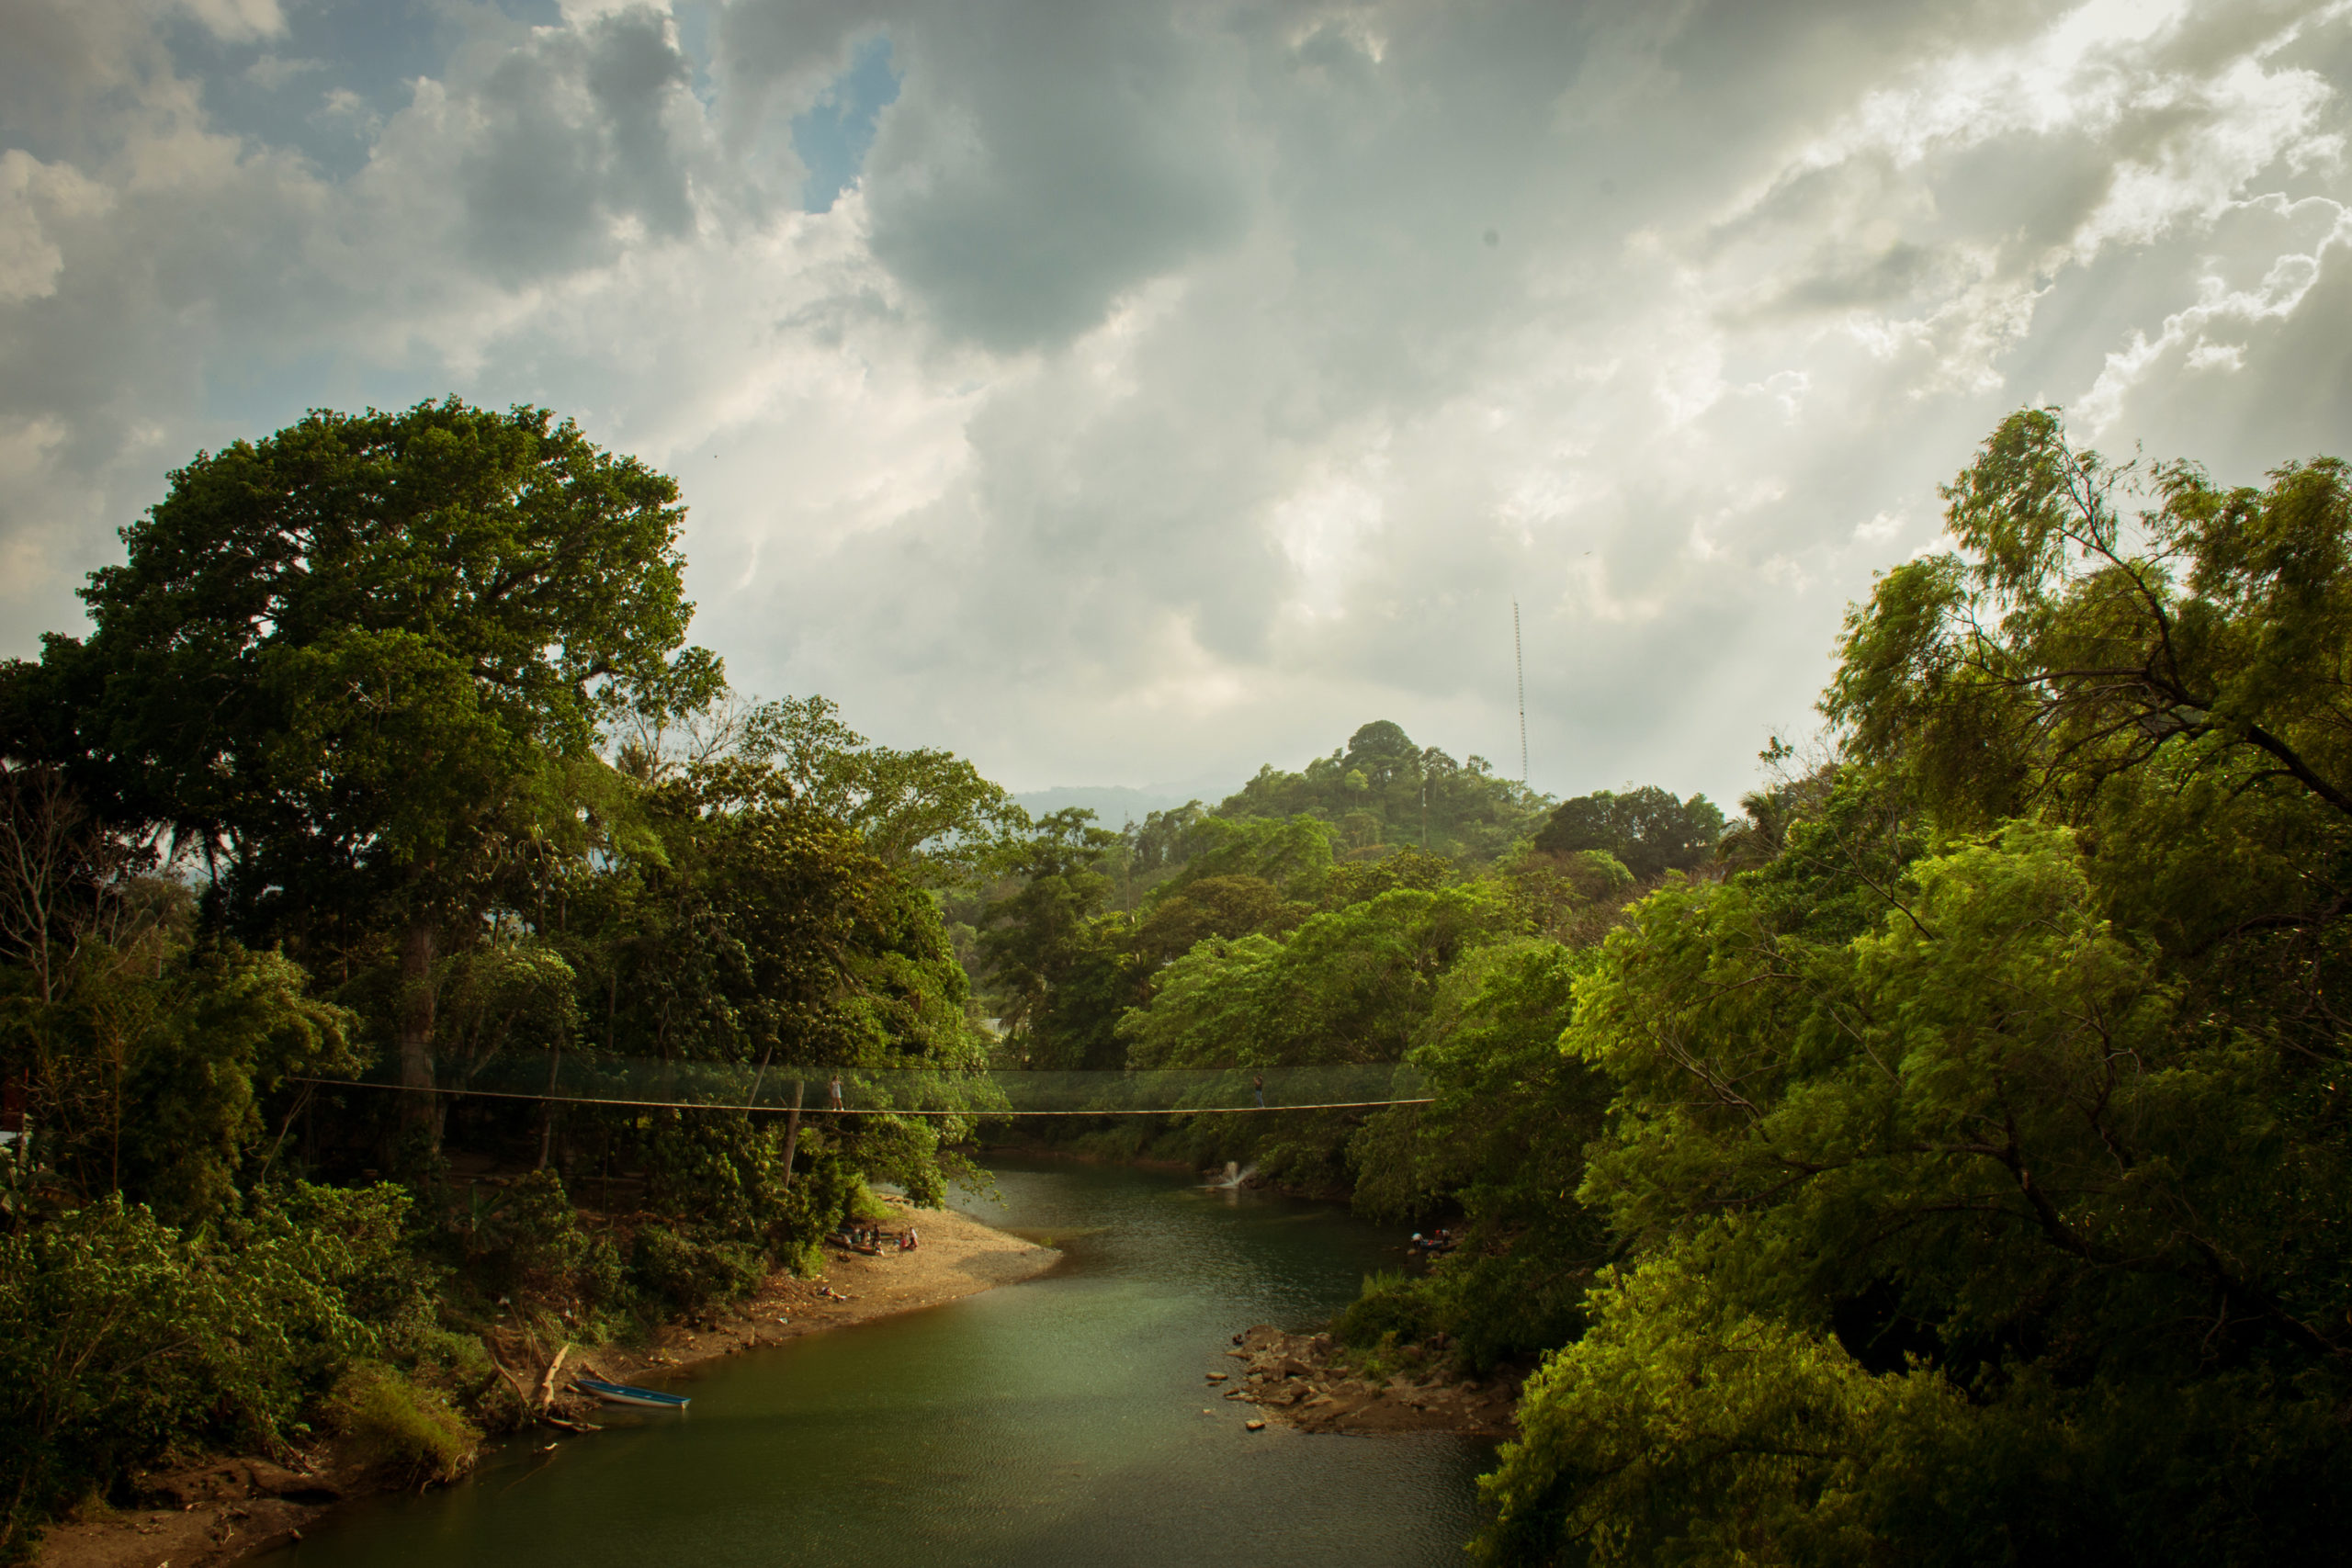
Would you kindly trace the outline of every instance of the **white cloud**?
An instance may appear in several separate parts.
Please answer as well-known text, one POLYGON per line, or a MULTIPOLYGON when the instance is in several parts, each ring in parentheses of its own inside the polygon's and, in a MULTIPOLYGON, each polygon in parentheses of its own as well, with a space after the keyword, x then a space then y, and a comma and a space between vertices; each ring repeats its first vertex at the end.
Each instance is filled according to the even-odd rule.
POLYGON ((1182 777, 1302 759, 1377 716, 1453 750, 1515 755, 1509 604, 1524 614, 1537 784, 1566 790, 1641 778, 1733 794, 1763 735, 1811 702, 1845 601, 1932 528, 1935 490, 2008 408, 2054 398, 2105 441, 2145 435, 2243 478, 2342 429, 2350 378, 2310 374, 2346 324, 2345 7, 2280 4, 1895 6, 1345 5, 1096 7, 1073 25, 1034 9, 741 0, 703 34, 658 7, 580 2, 538 28, 452 0, 440 64, 388 94, 271 5, 218 0, 188 13, 242 49, 224 66, 175 59, 146 0, 16 0, 39 74, 0 70, 0 566, 11 570, 13 652, 72 615, 71 586, 188 453, 324 404, 391 403, 432 393, 547 401, 682 478, 703 637, 754 690, 826 690, 874 734, 963 747, 1016 786, 1182 777), (879 28, 901 81, 860 179, 824 214, 803 213, 788 128, 879 28), (208 69, 301 92, 366 157, 340 171, 218 114, 208 69), (2291 380, 2309 407, 2283 419, 2267 400, 2291 380))
POLYGON ((179 7, 223 40, 242 42, 283 34, 287 25, 278 0, 177 0, 179 7))

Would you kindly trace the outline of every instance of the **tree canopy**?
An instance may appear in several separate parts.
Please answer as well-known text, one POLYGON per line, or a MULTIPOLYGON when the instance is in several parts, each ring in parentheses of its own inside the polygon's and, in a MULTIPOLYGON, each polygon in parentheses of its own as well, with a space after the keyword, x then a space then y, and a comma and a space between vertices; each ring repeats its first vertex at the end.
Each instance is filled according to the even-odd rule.
POLYGON ((1669 792, 1651 785, 1617 795, 1605 790, 1564 801, 1554 808, 1533 838, 1533 848, 1558 855, 1597 851, 1614 857, 1637 881, 1649 882, 1669 870, 1690 871, 1711 862, 1725 824, 1721 811, 1702 794, 1679 801, 1669 792))
POLYGON ((2344 468, 2331 459, 2279 468, 2267 487, 2221 489, 2188 465, 2114 468, 2068 444, 2054 413, 2008 419, 1946 493, 1955 552, 1899 567, 1853 615, 1826 705, 1844 754, 1815 780, 1752 797, 1743 871, 1724 882, 1670 885, 1634 907, 1578 982, 1562 1045, 1617 1086, 1605 1135, 1590 1145, 1576 1201, 1616 1236, 1622 1261, 1594 1279, 1584 1331, 1527 1388, 1521 1432, 1489 1486, 1498 1512, 1480 1548, 1489 1561, 1868 1562, 2311 1561, 2342 1554, 2324 1504, 2350 1479, 2339 1414, 2352 1391, 2352 1254, 2341 1219, 2352 1168, 2340 1107, 2346 1032, 2335 1011, 2352 887, 2341 804, 2340 674, 2351 651, 2344 468))

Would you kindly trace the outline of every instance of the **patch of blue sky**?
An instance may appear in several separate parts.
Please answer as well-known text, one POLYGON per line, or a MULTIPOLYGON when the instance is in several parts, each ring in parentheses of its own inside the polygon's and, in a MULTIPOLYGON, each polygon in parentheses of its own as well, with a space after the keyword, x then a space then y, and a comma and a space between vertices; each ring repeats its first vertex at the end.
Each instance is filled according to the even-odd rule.
POLYGON ((178 69, 201 83, 206 108, 216 127, 267 145, 299 150, 333 176, 346 175, 365 162, 377 123, 406 101, 408 80, 439 70, 448 47, 442 23, 425 0, 309 0, 284 7, 285 30, 265 39, 223 39, 185 15, 166 26, 167 46, 178 69))
POLYGON ((365 163, 380 122, 407 104, 415 79, 438 75, 471 26, 548 26, 561 21, 558 0, 493 0, 472 6, 451 6, 444 0, 291 0, 283 6, 285 30, 267 39, 224 40, 185 14, 166 25, 166 44, 178 69, 202 83, 206 107, 218 127, 269 145, 300 150, 333 177, 346 176, 365 163))
POLYGON ((710 67, 715 55, 716 6, 680 2, 672 6, 677 47, 688 61, 691 72, 690 90, 707 110, 716 103, 718 85, 710 67))
POLYGON ((817 102, 792 121, 793 143, 807 172, 801 204, 809 212, 826 212, 858 176, 872 144, 880 111, 898 97, 901 75, 892 68, 889 39, 878 33, 856 44, 847 69, 835 78, 817 102))

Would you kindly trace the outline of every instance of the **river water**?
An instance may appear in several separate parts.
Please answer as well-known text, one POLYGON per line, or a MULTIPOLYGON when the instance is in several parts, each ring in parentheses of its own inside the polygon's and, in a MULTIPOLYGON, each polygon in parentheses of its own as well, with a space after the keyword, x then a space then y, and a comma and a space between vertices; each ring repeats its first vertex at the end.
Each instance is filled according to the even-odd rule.
POLYGON ((1376 1565, 1455 1563, 1477 1520, 1474 1477, 1490 1460, 1486 1445, 1439 1434, 1367 1438, 1244 1429, 1245 1404, 1218 1399, 1203 1374, 1238 1365, 1222 1356, 1231 1334, 1258 1322, 1309 1327, 1355 1294, 1363 1274, 1396 1264, 1400 1239, 1328 1205, 1197 1189, 1165 1172, 1004 1161, 995 1171, 999 1199, 959 1193, 956 1205, 979 1219, 1062 1248, 1065 1259, 1044 1277, 945 1304, 690 1368, 671 1384, 695 1400, 684 1416, 611 1414, 604 1433, 508 1447, 466 1483, 424 1495, 368 1499, 262 1562, 271 1568, 389 1568, 424 1563, 511 1568, 642 1568, 648 1563, 983 1567, 1066 1564, 1200 1568, 1248 1563, 1376 1565))

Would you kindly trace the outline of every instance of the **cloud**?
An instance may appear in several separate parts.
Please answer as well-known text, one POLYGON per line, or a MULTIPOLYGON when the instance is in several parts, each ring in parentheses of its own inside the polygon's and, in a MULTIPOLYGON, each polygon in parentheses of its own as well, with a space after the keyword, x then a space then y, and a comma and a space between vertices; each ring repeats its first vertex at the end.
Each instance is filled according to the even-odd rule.
POLYGON ((178 0, 179 7, 220 39, 234 41, 271 38, 286 31, 286 21, 277 0, 178 0))
POLYGON ((871 734, 963 748, 1012 784, 1136 783, 1299 761, 1383 716, 1426 741, 1516 762, 1510 604, 1524 622, 1534 780, 1557 790, 1645 780, 1735 795, 1767 729, 1803 728, 1848 599, 1934 536, 1935 491, 2007 409, 2054 400, 2101 441, 2199 457, 2233 479, 2340 443, 2352 388, 2343 144, 2352 24, 2341 4, 1806 4, 942 6, 743 0, 722 7, 574 5, 535 22, 451 0, 390 39, 379 16, 220 4, 201 35, 132 0, 0 0, 17 51, 0 77, 0 565, 11 569, 13 651, 73 616, 70 588, 189 453, 327 404, 394 403, 434 393, 550 403, 682 478, 702 637, 753 690, 829 692, 871 734))
POLYGON ((439 100, 460 121, 445 128, 451 141, 463 143, 456 169, 470 255, 492 276, 510 285, 582 268, 632 240, 673 241, 695 224, 690 148, 701 131, 698 110, 686 90, 692 73, 667 18, 643 7, 598 15, 571 28, 544 29, 495 62, 473 95, 439 100))
POLYGON ((1238 231, 1247 175, 1231 144, 1214 39, 1192 36, 1174 13, 1148 7, 1020 6, 993 10, 944 6, 913 28, 899 51, 907 70, 899 101, 881 121, 868 167, 872 244, 876 256, 931 307, 943 330, 1001 351, 1058 346, 1101 320, 1114 300, 1238 231))

